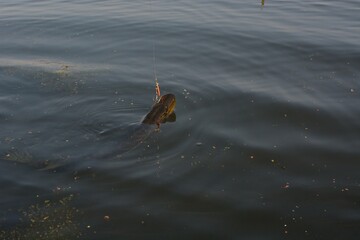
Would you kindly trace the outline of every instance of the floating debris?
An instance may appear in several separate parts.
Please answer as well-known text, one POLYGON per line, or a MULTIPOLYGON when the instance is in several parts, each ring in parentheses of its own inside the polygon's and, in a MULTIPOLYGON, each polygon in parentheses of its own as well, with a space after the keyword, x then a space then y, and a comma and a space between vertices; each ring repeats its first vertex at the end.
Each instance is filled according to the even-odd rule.
POLYGON ((69 73, 69 67, 70 69, 69 65, 67 65, 63 64, 60 69, 55 72, 56 73, 60 75, 65 75, 69 73))
POLYGON ((74 196, 72 194, 55 201, 49 200, 45 200, 41 203, 32 205, 27 209, 18 211, 23 215, 19 219, 19 224, 15 227, 11 229, 3 229, 0 225, 0 239, 14 240, 21 239, 53 240, 68 239, 74 239, 79 238, 83 235, 80 230, 79 225, 75 220, 79 213, 79 210, 71 206, 72 201, 74 196))

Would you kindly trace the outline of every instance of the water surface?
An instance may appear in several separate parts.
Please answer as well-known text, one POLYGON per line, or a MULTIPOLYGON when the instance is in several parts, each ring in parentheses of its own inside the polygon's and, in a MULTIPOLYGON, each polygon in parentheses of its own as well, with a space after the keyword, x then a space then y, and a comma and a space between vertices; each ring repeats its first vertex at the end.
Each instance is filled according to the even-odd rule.
POLYGON ((187 1, 129 1, 5 0, 0 3, 0 154, 0 236, 4 239, 298 239, 360 239, 360 176, 360 100, 359 96, 360 52, 360 11, 358 1, 265 1, 262 7, 261 1, 187 1), (173 93, 177 96, 176 122, 163 124, 158 132, 153 132, 134 143, 129 137, 153 104, 154 90, 153 61, 153 43, 155 47, 156 72, 163 93, 173 93), (134 147, 121 151, 122 147, 129 143, 134 147))

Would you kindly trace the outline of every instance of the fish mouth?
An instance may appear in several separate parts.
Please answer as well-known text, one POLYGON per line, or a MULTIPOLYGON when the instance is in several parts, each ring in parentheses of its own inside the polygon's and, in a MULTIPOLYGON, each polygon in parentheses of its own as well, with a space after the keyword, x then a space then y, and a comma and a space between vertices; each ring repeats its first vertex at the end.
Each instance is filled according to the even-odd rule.
POLYGON ((176 100, 174 95, 172 94, 168 94, 164 95, 160 98, 159 103, 164 105, 165 107, 166 114, 164 115, 167 117, 173 113, 176 105, 176 100))
POLYGON ((145 117, 142 122, 142 123, 151 124, 158 124, 167 122, 167 120, 174 122, 176 118, 174 111, 176 104, 175 96, 172 94, 167 94, 160 97, 159 101, 154 104, 151 110, 145 117))

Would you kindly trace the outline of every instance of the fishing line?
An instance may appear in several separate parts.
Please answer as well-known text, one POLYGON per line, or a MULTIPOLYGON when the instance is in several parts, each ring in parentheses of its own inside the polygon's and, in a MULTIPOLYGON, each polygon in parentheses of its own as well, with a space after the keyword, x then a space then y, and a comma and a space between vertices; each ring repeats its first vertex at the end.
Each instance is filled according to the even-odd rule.
MULTIPOLYGON (((155 36, 154 31, 155 31, 153 22, 150 20, 152 36, 152 46, 153 64, 153 72, 155 83, 155 94, 156 92, 155 99, 156 103, 159 99, 161 94, 160 93, 160 88, 158 83, 156 67, 156 51, 155 36)), ((153 20, 154 12, 153 7, 152 0, 149 0, 150 10, 151 17, 153 20)))

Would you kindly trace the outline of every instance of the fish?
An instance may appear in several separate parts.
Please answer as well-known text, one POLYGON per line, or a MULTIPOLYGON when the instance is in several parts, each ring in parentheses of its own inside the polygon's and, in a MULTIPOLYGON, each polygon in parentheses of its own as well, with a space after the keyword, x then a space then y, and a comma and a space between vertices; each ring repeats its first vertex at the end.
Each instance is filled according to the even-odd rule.
POLYGON ((170 93, 160 97, 159 101, 156 102, 152 107, 150 111, 144 118, 142 121, 142 124, 156 124, 159 129, 161 123, 170 122, 174 122, 174 117, 176 120, 176 116, 174 112, 174 111, 176 104, 176 99, 174 95, 170 93))
MULTIPOLYGON (((159 100, 154 103, 150 110, 142 119, 139 123, 129 125, 125 127, 113 128, 98 132, 95 129, 94 133, 98 136, 97 141, 92 143, 97 145, 90 147, 97 153, 92 153, 88 156, 81 156, 87 159, 96 159, 101 160, 114 158, 132 150, 146 140, 154 130, 154 125, 156 126, 155 131, 159 131, 160 125, 169 122, 175 122, 176 120, 175 108, 176 104, 176 96, 170 93, 160 97, 159 100)), ((58 171, 62 169, 77 168, 73 165, 78 161, 67 159, 65 162, 65 159, 45 159, 39 159, 26 151, 17 150, 13 150, 6 153, 0 158, 14 163, 28 165, 40 170, 58 171)))
POLYGON ((117 149, 113 152, 109 154, 104 154, 97 158, 101 158, 99 159, 111 158, 115 156, 119 156, 134 149, 139 145, 145 141, 153 132, 158 132, 160 129, 160 125, 169 122, 175 122, 176 120, 175 108, 176 104, 176 99, 174 94, 169 93, 162 96, 160 96, 159 100, 154 103, 150 110, 142 119, 140 123, 134 124, 127 126, 124 130, 124 127, 110 129, 101 133, 103 137, 107 136, 106 138, 111 141, 117 141, 120 139, 127 139, 120 142, 117 149), (124 133, 124 131, 126 136, 122 135, 120 138, 119 134, 124 133), (153 124, 157 127, 154 129, 153 124))

